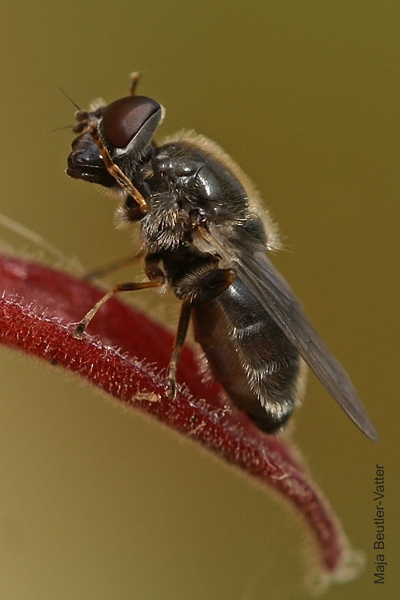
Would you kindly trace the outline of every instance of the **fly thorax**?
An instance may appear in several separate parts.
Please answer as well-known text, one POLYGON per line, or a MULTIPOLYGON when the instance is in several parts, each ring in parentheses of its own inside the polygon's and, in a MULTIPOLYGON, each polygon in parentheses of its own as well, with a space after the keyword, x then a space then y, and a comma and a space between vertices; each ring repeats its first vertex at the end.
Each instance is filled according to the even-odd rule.
POLYGON ((170 192, 164 192, 159 194, 153 194, 149 202, 150 207, 150 211, 141 221, 141 233, 143 241, 149 248, 153 252, 157 252, 173 250, 183 245, 190 240, 192 225, 188 212, 180 206, 174 197, 170 192))

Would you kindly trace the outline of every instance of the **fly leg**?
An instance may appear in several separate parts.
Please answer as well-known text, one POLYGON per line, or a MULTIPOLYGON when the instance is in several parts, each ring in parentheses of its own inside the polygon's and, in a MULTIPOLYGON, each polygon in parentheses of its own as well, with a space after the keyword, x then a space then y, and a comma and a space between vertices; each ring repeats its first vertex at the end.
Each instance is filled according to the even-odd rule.
POLYGON ((79 323, 73 333, 74 338, 81 339, 86 328, 97 312, 105 303, 117 293, 127 291, 133 291, 151 288, 157 288, 163 286, 165 282, 165 278, 164 274, 153 257, 150 258, 146 257, 145 270, 146 274, 149 278, 149 280, 144 282, 126 282, 117 284, 95 304, 79 323))
POLYGON ((129 94, 133 97, 136 93, 136 89, 139 81, 141 77, 141 73, 139 72, 132 72, 129 77, 130 81, 129 90, 129 94))
POLYGON ((184 298, 182 305, 171 358, 167 370, 167 375, 168 395, 171 401, 176 397, 176 374, 179 359, 186 337, 190 320, 191 310, 198 306, 214 299, 226 290, 232 283, 236 275, 235 269, 212 269, 201 276, 196 280, 191 282, 190 296, 185 297, 183 290, 178 289, 178 293, 184 298))
POLYGON ((145 215, 149 210, 148 204, 143 196, 121 169, 112 159, 98 131, 98 119, 88 114, 86 131, 92 136, 93 140, 97 147, 107 171, 115 180, 122 190, 123 190, 134 199, 138 206, 142 215, 145 215))
POLYGON ((112 262, 92 270, 87 273, 84 277, 84 281, 90 281, 95 278, 102 277, 129 265, 137 261, 142 256, 144 251, 141 249, 140 251, 112 262))
POLYGON ((191 310, 192 308, 189 301, 185 300, 182 305, 177 329, 174 342, 173 350, 167 370, 167 377, 166 377, 168 389, 168 396, 171 401, 176 397, 176 375, 178 363, 181 351, 182 350, 187 333, 190 320, 191 310))

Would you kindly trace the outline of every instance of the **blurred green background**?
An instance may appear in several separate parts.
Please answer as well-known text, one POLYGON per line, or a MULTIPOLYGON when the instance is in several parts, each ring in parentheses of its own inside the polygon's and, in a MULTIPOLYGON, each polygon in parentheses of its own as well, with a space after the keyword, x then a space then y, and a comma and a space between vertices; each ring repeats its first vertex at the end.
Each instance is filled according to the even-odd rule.
MULTIPOLYGON (((48 134, 49 130, 72 123, 74 109, 60 92, 60 86, 83 108, 98 95, 110 101, 125 95, 129 71, 143 71, 140 92, 162 102, 168 113, 160 135, 191 127, 220 143, 255 182, 282 231, 285 249, 274 261, 299 296, 317 330, 348 370, 381 437, 377 445, 363 438, 311 375, 304 407, 296 412, 294 438, 355 547, 365 550, 368 560, 364 573, 352 583, 329 589, 327 599, 396 598, 399 585, 399 436, 398 429, 399 283, 399 45, 400 3, 384 1, 178 2, 136 2, 115 0, 111 3, 15 1, 2 6, 0 46, 1 50, 1 210, 92 268, 129 253, 130 235, 112 229, 113 204, 92 187, 69 179, 64 172, 72 136, 69 130, 48 134), (386 467, 387 576, 384 586, 373 585, 374 480, 376 463, 386 467)), ((303 557, 311 552, 298 523, 288 511, 193 445, 184 444, 154 423, 118 409, 76 379, 1 348, 0 381, 0 596, 8 600, 95 600, 218 599, 243 600, 305 598, 303 557)), ((27 244, 4 230, 2 237, 19 249, 27 244)))

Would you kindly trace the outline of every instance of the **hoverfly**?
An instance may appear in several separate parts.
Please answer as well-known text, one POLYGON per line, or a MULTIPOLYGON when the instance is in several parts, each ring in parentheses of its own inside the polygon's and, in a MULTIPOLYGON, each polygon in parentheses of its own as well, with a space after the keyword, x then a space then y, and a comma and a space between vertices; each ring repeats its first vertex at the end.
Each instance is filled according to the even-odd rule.
POLYGON ((258 195, 250 181, 234 162, 217 144, 191 131, 178 133, 158 145, 152 136, 164 117, 164 108, 152 99, 134 94, 139 76, 136 72, 131 77, 130 95, 107 105, 93 104, 88 112, 77 110, 73 131, 79 134, 72 143, 67 172, 71 177, 99 184, 119 198, 118 217, 125 223, 139 222, 147 281, 118 284, 90 310, 75 330, 79 337, 102 304, 116 292, 160 287, 167 282, 182 304, 173 350, 167 372, 167 380, 170 398, 175 397, 177 364, 191 319, 195 336, 215 377, 222 385, 233 404, 248 415, 260 430, 267 433, 279 432, 289 419, 299 394, 302 358, 352 421, 369 439, 376 440, 377 435, 344 369, 328 350, 310 324, 289 286, 269 260, 268 252, 278 247, 277 235, 270 218, 261 216, 258 195))

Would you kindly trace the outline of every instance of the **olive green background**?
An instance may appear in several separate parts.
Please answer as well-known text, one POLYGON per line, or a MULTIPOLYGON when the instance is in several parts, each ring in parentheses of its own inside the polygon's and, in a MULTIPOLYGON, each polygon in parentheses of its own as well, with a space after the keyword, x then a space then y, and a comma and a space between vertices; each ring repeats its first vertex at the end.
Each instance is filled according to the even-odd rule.
MULTIPOLYGON (((348 370, 381 437, 376 445, 360 434, 311 375, 306 402, 295 414, 294 439, 355 547, 365 550, 368 560, 364 573, 354 582, 328 589, 327 599, 395 598, 399 583, 399 294, 399 180, 400 4, 396 1, 176 2, 45 2, 16 0, 2 7, 0 46, 1 211, 35 231, 69 255, 77 256, 86 267, 95 267, 130 252, 130 234, 112 229, 113 203, 87 184, 70 180, 63 172, 72 136, 68 130, 48 134, 51 129, 72 123, 74 108, 60 92, 60 86, 82 107, 101 94, 108 102, 126 94, 128 72, 140 69, 144 74, 139 91, 160 101, 168 111, 160 135, 190 127, 219 142, 254 180, 281 229, 286 250, 274 260, 299 296, 317 330, 348 370), (373 585, 374 483, 376 464, 385 466, 386 550, 388 566, 385 585, 373 585)), ((8 600, 137 600, 243 600, 305 598, 303 558, 312 552, 296 519, 286 509, 210 456, 138 415, 128 416, 79 380, 1 348, 0 385, 0 596, 8 600)), ((3 230, 0 236, 17 247, 35 249, 3 230)), ((149 294, 138 303, 152 302, 149 294)))

